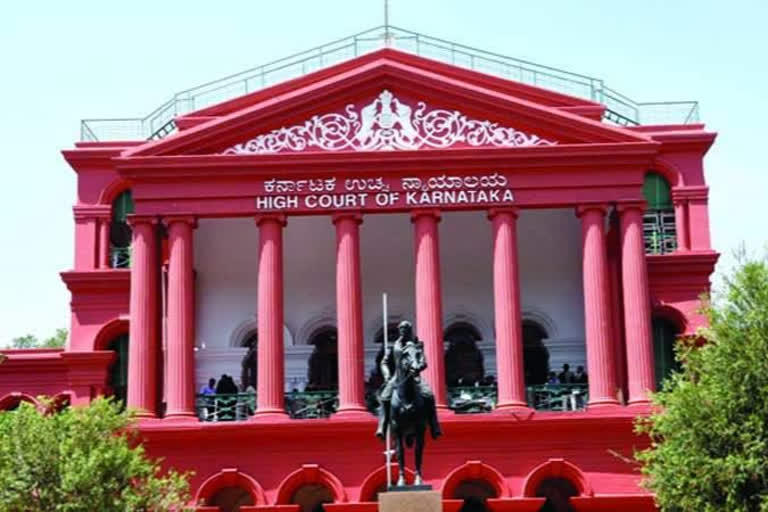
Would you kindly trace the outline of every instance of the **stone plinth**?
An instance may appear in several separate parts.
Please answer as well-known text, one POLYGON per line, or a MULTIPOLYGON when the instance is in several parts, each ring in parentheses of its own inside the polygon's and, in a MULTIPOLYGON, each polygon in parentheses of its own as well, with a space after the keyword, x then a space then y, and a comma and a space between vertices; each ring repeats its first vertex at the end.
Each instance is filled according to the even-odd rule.
POLYGON ((384 492, 378 495, 379 512, 442 512, 442 504, 440 492, 428 490, 408 491, 384 492))

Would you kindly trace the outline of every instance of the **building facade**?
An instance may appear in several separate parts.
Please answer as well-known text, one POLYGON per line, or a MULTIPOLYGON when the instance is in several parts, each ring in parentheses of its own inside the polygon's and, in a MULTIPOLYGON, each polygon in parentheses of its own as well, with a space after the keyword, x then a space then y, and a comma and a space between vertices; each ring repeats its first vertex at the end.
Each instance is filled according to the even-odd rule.
POLYGON ((584 81, 600 95, 564 94, 553 70, 520 67, 514 80, 488 65, 510 63, 451 46, 452 57, 426 58, 421 51, 395 49, 391 39, 385 48, 329 63, 307 60, 296 78, 248 86, 259 74, 240 76, 249 92, 215 103, 216 87, 173 101, 186 103, 147 133, 104 140, 96 123, 84 124, 84 140, 62 154, 77 174, 74 266, 60 275, 72 294, 70 337, 65 350, 8 351, 0 370, 0 404, 5 410, 45 393, 76 406, 108 393, 141 412, 140 428, 149 453, 182 470, 193 470, 192 489, 198 510, 372 511, 387 479, 381 443, 372 435, 384 326, 412 319, 430 365, 423 375, 434 391, 445 435, 427 446, 425 480, 441 491, 449 510, 654 510, 653 498, 639 486, 639 469, 625 460, 647 441, 633 434, 633 419, 649 411, 648 393, 675 367, 671 349, 677 335, 692 335, 705 320, 696 312, 718 256, 711 248, 703 157, 716 137, 690 116, 662 123, 645 121, 638 107, 599 83, 584 81), (382 317, 381 293, 389 294, 388 317, 382 317), (215 394, 200 394, 211 378, 216 379, 215 394))

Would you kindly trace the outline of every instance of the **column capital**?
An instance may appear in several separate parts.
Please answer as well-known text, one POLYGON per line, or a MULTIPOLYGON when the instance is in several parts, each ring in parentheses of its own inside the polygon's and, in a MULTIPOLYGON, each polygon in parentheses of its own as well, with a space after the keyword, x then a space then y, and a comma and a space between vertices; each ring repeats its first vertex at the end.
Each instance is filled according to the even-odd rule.
POLYGON ((510 214, 513 218, 518 219, 519 215, 520 208, 516 207, 505 207, 503 208, 493 208, 489 210, 487 216, 491 221, 495 217, 500 214, 510 214))
POLYGON ((647 206, 647 202, 643 200, 631 201, 625 201, 618 203, 616 207, 618 212, 621 214, 629 210, 639 210, 640 212, 644 212, 647 206))
POLYGON ((190 225, 193 230, 198 226, 197 221, 197 217, 193 215, 189 214, 177 214, 173 215, 164 216, 162 219, 163 224, 167 227, 169 227, 174 223, 185 223, 190 225))
POLYGON ((353 210, 351 211, 346 211, 334 213, 332 216, 332 222, 335 226, 340 220, 346 219, 354 220, 357 224, 361 224, 363 221, 363 217, 360 211, 353 210))
POLYGON ((606 215, 610 209, 610 205, 606 203, 587 203, 585 204, 581 204, 576 206, 575 213, 577 217, 581 217, 589 211, 599 211, 602 215, 606 215))
POLYGON ((159 218, 154 215, 130 214, 126 216, 126 221, 131 227, 135 226, 139 224, 148 224, 155 225, 159 223, 159 218))
POLYGON ((263 222, 267 222, 271 221, 276 222, 283 228, 287 223, 287 219, 285 215, 281 214, 262 214, 255 217, 255 221, 257 226, 261 225, 263 222))
POLYGON ((411 211, 411 221, 414 222, 418 218, 424 216, 432 217, 437 221, 435 222, 440 222, 441 218, 441 213, 439 209, 416 209, 411 211))

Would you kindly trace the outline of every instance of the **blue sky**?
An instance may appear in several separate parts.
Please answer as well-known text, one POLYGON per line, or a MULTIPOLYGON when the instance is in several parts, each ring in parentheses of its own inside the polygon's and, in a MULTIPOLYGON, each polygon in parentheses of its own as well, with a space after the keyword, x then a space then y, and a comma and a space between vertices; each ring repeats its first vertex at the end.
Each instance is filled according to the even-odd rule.
MULTIPOLYGON (((46 337, 69 323, 69 294, 57 273, 72 267, 73 251, 72 205, 75 200, 75 175, 58 152, 79 139, 79 119, 90 117, 132 117, 144 115, 181 90, 382 24, 383 0, 267 1, 152 1, 108 2, 102 1, 8 2, 0 14, 0 97, 3 101, 0 128, 0 241, 0 345, 27 332, 46 337)), ((742 243, 753 252, 764 253, 768 236, 768 166, 764 155, 768 114, 768 69, 766 65, 768 2, 760 1, 517 1, 391 0, 391 24, 444 39, 604 79, 611 87, 639 101, 700 100, 702 120, 720 136, 704 162, 710 188, 710 213, 714 247, 723 253, 721 268, 730 264, 732 251, 742 243)))

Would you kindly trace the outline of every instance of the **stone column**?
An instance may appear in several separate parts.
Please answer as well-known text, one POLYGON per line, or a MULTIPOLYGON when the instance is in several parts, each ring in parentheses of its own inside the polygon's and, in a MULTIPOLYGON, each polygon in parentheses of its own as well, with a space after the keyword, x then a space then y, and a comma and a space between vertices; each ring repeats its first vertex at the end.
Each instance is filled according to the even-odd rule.
POLYGON ((256 221, 259 228, 258 297, 257 327, 258 331, 257 378, 257 408, 254 419, 282 418, 286 416, 284 405, 284 357, 283 338, 284 313, 283 295, 284 291, 283 268, 282 230, 286 223, 285 217, 278 215, 264 215, 258 217, 256 221))
POLYGON ((438 225, 440 218, 438 210, 419 210, 412 212, 412 221, 414 225, 416 318, 416 334, 424 343, 428 367, 425 372, 425 377, 434 392, 437 409, 447 409, 444 364, 442 313, 442 302, 440 268, 438 225))
POLYGON ((193 265, 193 231, 196 226, 195 217, 169 217, 165 219, 168 230, 169 258, 167 309, 167 336, 165 377, 166 387, 166 418, 186 418, 195 416, 195 357, 194 353, 195 335, 195 319, 193 265))
POLYGON ((497 409, 514 409, 527 407, 525 390, 523 351, 522 323, 520 301, 516 223, 518 215, 516 208, 490 211, 489 217, 492 221, 493 241, 494 316, 495 320, 498 390, 498 400, 497 409))
POLYGON ((643 238, 643 216, 644 206, 640 204, 626 204, 619 207, 621 219, 622 281, 624 304, 624 320, 627 360, 628 404, 645 404, 650 403, 646 392, 653 391, 655 386, 654 369, 654 357, 651 327, 650 295, 648 285, 647 270, 643 238))
POLYGON ((610 311, 608 301, 608 277, 606 255, 605 224, 606 205, 585 205, 577 208, 577 215, 581 218, 582 228, 584 303, 587 360, 589 383, 589 406, 618 405, 617 395, 616 374, 613 367, 614 361, 614 345, 611 339, 610 311))
POLYGON ((158 300, 159 266, 157 255, 156 225, 157 219, 150 217, 131 216, 128 220, 132 226, 129 338, 127 408, 137 409, 139 417, 156 417, 158 400, 157 394, 158 346, 158 300))
POLYGON ((338 414, 365 413, 364 366, 364 351, 363 342, 359 234, 359 228, 362 218, 359 214, 351 213, 334 214, 333 221, 336 227, 336 285, 338 349, 339 401, 338 414))

